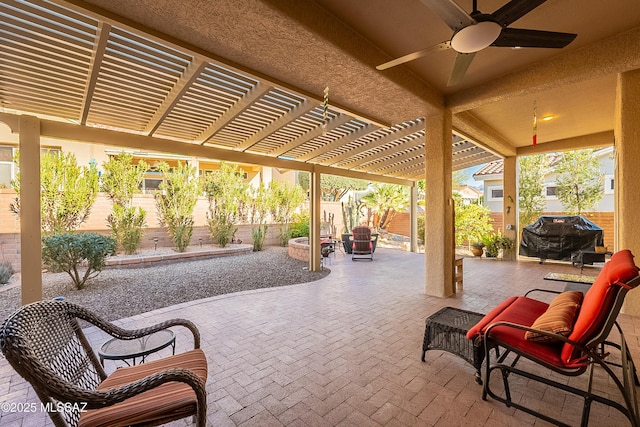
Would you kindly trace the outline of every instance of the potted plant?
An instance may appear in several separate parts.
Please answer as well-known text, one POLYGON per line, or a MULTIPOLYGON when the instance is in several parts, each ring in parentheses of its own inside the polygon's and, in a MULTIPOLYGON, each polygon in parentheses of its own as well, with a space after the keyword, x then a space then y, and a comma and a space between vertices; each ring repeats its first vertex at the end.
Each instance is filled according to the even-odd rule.
POLYGON ((479 241, 471 245, 471 251, 474 256, 478 257, 482 256, 485 245, 482 241, 479 241))
POLYGON ((483 243, 485 244, 486 254, 487 257, 497 257, 502 249, 503 255, 505 250, 509 250, 513 249, 514 245, 513 239, 503 235, 498 230, 498 233, 491 234, 484 239, 483 243))

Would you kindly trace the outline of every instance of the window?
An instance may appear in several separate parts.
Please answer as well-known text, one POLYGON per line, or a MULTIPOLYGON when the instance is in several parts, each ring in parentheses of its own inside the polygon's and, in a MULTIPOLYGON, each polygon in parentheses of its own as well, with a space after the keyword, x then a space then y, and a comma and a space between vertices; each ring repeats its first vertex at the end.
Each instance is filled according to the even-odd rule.
POLYGON ((0 188, 9 188, 11 187, 10 183, 14 176, 13 148, 14 147, 8 146, 0 146, 0 188))
POLYGON ((614 192, 614 176, 612 175, 607 175, 605 176, 604 185, 605 185, 604 192, 606 194, 613 194, 614 192))
POLYGON ((487 188, 488 198, 489 201, 498 201, 503 199, 503 189, 504 188, 495 186, 496 187, 489 187, 487 188))
POLYGON ((547 185, 545 189, 545 193, 547 198, 557 198, 556 191, 557 187, 554 185, 547 185))

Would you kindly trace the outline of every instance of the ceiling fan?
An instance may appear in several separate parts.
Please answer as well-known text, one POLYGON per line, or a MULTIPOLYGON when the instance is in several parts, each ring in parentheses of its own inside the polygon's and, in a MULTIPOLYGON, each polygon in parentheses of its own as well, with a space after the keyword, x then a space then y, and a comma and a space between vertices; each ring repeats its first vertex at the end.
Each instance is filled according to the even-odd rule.
POLYGON ((419 51, 405 55, 401 57, 377 66, 377 70, 384 70, 422 57, 433 51, 452 49, 456 51, 457 55, 447 86, 454 86, 461 82, 476 53, 490 46, 520 48, 528 47, 543 48, 564 48, 576 38, 577 34, 525 29, 509 28, 508 26, 536 8, 547 0, 512 0, 491 14, 484 14, 477 9, 477 0, 473 0, 473 11, 469 14, 453 0, 421 0, 424 4, 441 18, 454 32, 451 39, 419 51))

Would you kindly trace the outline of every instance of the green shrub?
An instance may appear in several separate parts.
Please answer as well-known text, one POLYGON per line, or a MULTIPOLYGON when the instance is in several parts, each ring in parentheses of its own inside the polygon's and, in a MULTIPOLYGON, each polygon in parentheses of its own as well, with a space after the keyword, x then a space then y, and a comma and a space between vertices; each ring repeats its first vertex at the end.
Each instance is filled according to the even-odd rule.
POLYGON ((112 236, 116 241, 118 246, 123 248, 126 254, 134 254, 139 245, 144 232, 143 227, 145 223, 146 212, 140 208, 130 207, 126 208, 120 205, 114 204, 112 213, 107 218, 107 223, 112 232, 112 236))
POLYGON ((497 257, 501 248, 505 251, 508 251, 514 248, 514 240, 504 235, 500 232, 497 233, 488 235, 483 240, 485 247, 487 257, 497 257))
POLYGON ((309 227, 310 219, 309 212, 296 213, 292 217, 292 221, 290 225, 290 230, 291 238, 304 237, 309 237, 309 227))
POLYGON ((266 237, 268 227, 267 225, 263 225, 256 228, 252 229, 253 241, 253 251, 261 251, 263 248, 264 241, 266 237))
POLYGON ((3 260, 4 261, 0 261, 0 284, 6 284, 14 273, 14 271, 12 265, 9 261, 3 260))
POLYGON ((44 264, 53 271, 59 272, 64 271, 70 276, 77 289, 84 289, 87 280, 96 276, 105 266, 105 261, 107 256, 115 254, 116 246, 115 239, 94 233, 65 233, 43 238, 43 248, 42 255, 44 264), (82 274, 80 270, 82 265, 86 265, 86 270, 82 274))
POLYGON ((211 237, 218 243, 220 247, 226 247, 228 243, 232 241, 238 228, 224 216, 214 217, 215 218, 208 219, 208 225, 211 237))

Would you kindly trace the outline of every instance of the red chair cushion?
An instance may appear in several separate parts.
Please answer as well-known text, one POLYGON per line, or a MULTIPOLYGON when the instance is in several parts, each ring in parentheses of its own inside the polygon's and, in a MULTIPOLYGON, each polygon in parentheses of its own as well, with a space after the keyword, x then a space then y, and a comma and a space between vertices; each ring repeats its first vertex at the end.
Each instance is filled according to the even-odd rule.
MULTIPOLYGON (((532 325, 532 328, 561 335, 566 337, 571 334, 579 308, 583 299, 583 293, 579 291, 567 291, 559 294, 552 300, 547 309, 540 317, 538 317, 532 325)), ((535 331, 527 331, 524 338, 530 341, 547 342, 559 342, 560 340, 548 335, 535 331)))
MULTIPOLYGON (((491 324, 502 321, 530 327, 549 307, 546 303, 526 297, 510 297, 489 313, 468 332, 467 338, 472 339, 484 333, 491 324)), ((562 366, 560 355, 562 344, 551 344, 525 340, 525 330, 504 326, 496 326, 490 332, 490 338, 508 347, 515 348, 544 362, 556 366, 562 366)))
MULTIPOLYGON (((586 293, 572 332, 568 338, 584 345, 597 334, 611 309, 616 295, 616 290, 613 286, 620 283, 624 283, 635 277, 638 273, 638 269, 634 263, 633 256, 629 250, 621 250, 613 255, 610 261, 606 263, 594 283, 586 293)), ((580 355, 574 353, 574 346, 567 343, 563 347, 561 357, 566 364, 572 364, 580 355)))

